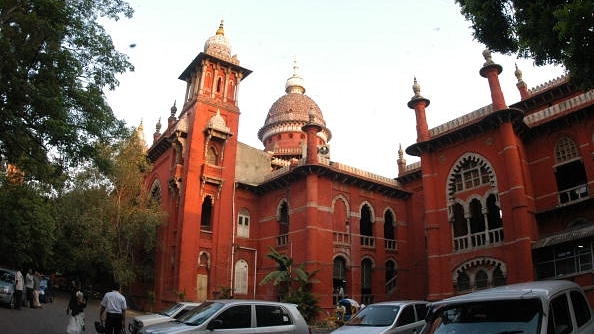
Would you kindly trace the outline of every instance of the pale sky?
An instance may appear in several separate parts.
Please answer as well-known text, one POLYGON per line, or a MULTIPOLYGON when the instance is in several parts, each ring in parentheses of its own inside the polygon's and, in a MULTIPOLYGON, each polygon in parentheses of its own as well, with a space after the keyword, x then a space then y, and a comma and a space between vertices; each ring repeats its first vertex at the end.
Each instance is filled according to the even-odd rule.
MULTIPOLYGON (((485 46, 473 40, 469 22, 465 20, 454 0, 308 0, 294 1, 272 0, 222 0, 214 1, 174 0, 166 2, 153 0, 127 0, 135 9, 134 17, 109 24, 107 28, 117 49, 127 54, 136 70, 119 77, 121 84, 114 92, 107 92, 108 102, 118 117, 125 120, 129 126, 137 126, 143 121, 147 142, 151 145, 156 123, 160 117, 164 130, 173 102, 177 100, 178 114, 181 109, 186 86, 178 77, 187 66, 203 49, 205 41, 217 31, 220 20, 224 19, 224 30, 242 67, 252 70, 251 74, 241 82, 239 92, 240 124, 238 140, 259 149, 264 149, 257 135, 272 104, 284 94, 285 81, 293 74, 293 61, 297 60, 301 77, 305 80, 306 92, 319 106, 332 133, 330 144, 332 160, 388 177, 397 177, 398 146, 407 147, 416 141, 415 114, 406 105, 413 95, 412 86, 415 76, 421 87, 421 94, 431 102, 426 110, 428 125, 432 128, 491 103, 488 81, 478 74, 484 62, 482 54, 485 46)), ((499 78, 507 105, 519 101, 514 64, 522 70, 524 80, 530 89, 564 74, 562 67, 534 67, 532 61, 493 53, 493 60, 504 68, 499 78)), ((408 163, 416 162, 419 158, 404 155, 408 163)))

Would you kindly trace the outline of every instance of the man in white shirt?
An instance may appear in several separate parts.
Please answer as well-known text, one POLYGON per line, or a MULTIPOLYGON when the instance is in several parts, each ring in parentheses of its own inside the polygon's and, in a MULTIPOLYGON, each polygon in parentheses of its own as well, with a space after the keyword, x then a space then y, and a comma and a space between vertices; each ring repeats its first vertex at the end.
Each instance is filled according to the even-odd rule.
POLYGON ((23 302, 22 300, 24 285, 24 279, 22 274, 20 270, 17 270, 16 274, 15 275, 15 308, 19 310, 21 309, 21 306, 23 302))
POLYGON ((112 291, 105 294, 101 302, 100 315, 100 320, 103 321, 103 314, 106 313, 105 324, 106 334, 120 334, 123 328, 125 328, 125 315, 127 306, 125 297, 119 292, 120 288, 119 284, 115 283, 112 291))
POLYGON ((33 297, 34 283, 34 277, 33 270, 29 269, 25 277, 26 298, 27 301, 30 308, 35 308, 33 297))

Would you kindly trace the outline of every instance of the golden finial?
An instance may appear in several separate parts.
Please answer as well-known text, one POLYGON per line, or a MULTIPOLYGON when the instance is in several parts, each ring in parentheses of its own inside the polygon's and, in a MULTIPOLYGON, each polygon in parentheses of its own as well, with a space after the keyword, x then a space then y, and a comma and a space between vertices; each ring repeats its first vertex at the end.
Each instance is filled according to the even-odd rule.
POLYGON ((223 35, 224 37, 224 33, 223 24, 224 20, 222 19, 221 19, 219 27, 216 32, 216 35, 223 35))

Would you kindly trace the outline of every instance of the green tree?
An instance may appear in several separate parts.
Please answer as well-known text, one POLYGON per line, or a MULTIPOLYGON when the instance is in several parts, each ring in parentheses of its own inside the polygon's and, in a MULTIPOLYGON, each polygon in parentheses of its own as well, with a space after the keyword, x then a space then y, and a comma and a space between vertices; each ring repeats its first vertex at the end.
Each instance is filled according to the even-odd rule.
POLYGON ((156 228, 163 220, 164 216, 158 203, 143 186, 144 175, 151 169, 146 159, 144 145, 135 132, 131 136, 111 146, 105 146, 101 150, 105 156, 114 162, 108 174, 103 174, 95 167, 91 165, 80 171, 64 193, 58 198, 56 208, 65 211, 60 217, 60 229, 61 237, 57 247, 61 256, 60 265, 63 270, 92 279, 112 279, 126 286, 137 280, 146 282, 152 280, 153 266, 152 255, 155 249, 156 228))
POLYGON ((123 0, 86 0, 68 1, 46 0, 2 0, 0 7, 0 160, 18 167, 27 178, 48 181, 62 180, 58 177, 67 167, 72 167, 89 158, 99 160, 98 143, 108 143, 122 136, 126 131, 123 122, 117 119, 106 102, 103 88, 114 89, 119 83, 115 75, 133 69, 127 56, 115 50, 111 38, 99 23, 99 19, 117 20, 121 17, 131 17, 134 10, 123 0))
POLYGON ((594 2, 590 0, 571 0, 567 1, 545 0, 538 1, 526 0, 455 0, 461 7, 461 12, 472 24, 475 38, 492 50, 505 54, 516 54, 521 57, 534 59, 536 65, 555 64, 563 64, 570 74, 570 80, 578 87, 584 89, 594 88, 594 25, 594 2))
POLYGON ((42 270, 51 266, 56 226, 53 213, 51 201, 37 188, 28 183, 16 182, 3 173, 0 177, 0 210, 1 214, 0 222, 0 263, 9 267, 23 269, 27 266, 42 270))
POLYGON ((315 319, 320 310, 317 299, 312 292, 312 285, 320 282, 313 277, 319 272, 319 268, 310 273, 306 271, 304 264, 300 264, 297 268, 293 268, 293 260, 289 257, 279 253, 271 247, 269 247, 270 252, 266 255, 277 263, 279 269, 269 272, 258 284, 263 285, 271 283, 278 288, 278 292, 281 301, 297 304, 300 311, 308 323, 315 319))

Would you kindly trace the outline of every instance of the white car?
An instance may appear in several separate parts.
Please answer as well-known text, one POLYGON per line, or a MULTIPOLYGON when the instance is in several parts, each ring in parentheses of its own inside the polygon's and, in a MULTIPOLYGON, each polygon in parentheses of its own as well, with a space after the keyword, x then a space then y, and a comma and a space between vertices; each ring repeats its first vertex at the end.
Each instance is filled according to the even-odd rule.
POLYGON ((166 322, 177 319, 185 313, 199 305, 201 303, 189 302, 178 302, 173 305, 167 309, 161 312, 157 313, 153 313, 134 317, 132 322, 128 324, 128 329, 132 334, 136 334, 144 327, 155 324, 166 322))
POLYGON ((474 333, 489 334, 512 333, 549 334, 594 334, 594 320, 590 306, 581 287, 575 283, 563 280, 553 281, 540 281, 515 284, 488 289, 450 298, 430 304, 428 314, 426 318, 427 323, 422 332, 424 334, 457 333, 474 333))
POLYGON ((363 308, 342 326, 331 332, 331 334, 410 334, 420 332, 425 323, 425 317, 427 310, 428 301, 416 300, 403 300, 399 301, 390 301, 374 303, 363 308))

